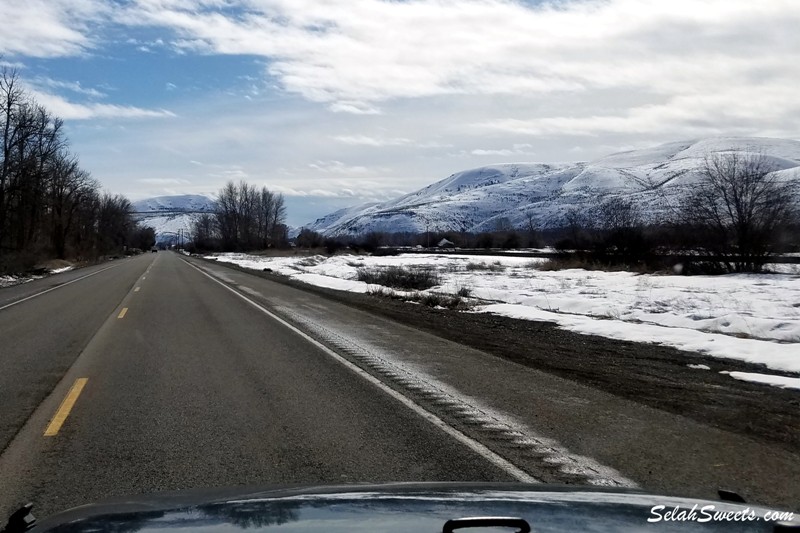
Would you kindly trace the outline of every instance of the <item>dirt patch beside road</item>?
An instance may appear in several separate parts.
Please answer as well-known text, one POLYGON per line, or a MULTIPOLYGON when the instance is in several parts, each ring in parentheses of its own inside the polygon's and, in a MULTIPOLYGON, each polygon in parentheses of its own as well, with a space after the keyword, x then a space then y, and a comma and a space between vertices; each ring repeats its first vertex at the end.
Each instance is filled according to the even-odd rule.
POLYGON ((724 360, 653 344, 637 343, 579 334, 560 329, 551 323, 514 319, 490 314, 461 312, 414 305, 384 297, 345 292, 308 285, 279 275, 242 268, 231 263, 214 263, 261 276, 373 313, 381 315, 452 341, 540 370, 547 372, 659 409, 685 416, 707 425, 731 431, 796 452, 800 451, 800 392, 736 380, 718 372, 722 370, 782 374, 757 365, 731 360, 724 360), (688 368, 686 364, 705 364, 711 371, 688 368))

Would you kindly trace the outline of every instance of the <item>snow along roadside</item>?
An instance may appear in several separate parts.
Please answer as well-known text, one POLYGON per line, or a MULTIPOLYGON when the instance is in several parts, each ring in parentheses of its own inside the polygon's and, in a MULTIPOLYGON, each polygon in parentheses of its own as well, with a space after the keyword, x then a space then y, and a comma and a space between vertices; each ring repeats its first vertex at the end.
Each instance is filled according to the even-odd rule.
MULTIPOLYGON (((455 292, 459 285, 471 288, 474 296, 489 296, 500 303, 478 306, 475 311, 493 313, 518 319, 550 321, 567 330, 626 341, 655 343, 722 359, 731 359, 764 365, 770 369, 800 374, 800 343, 765 340, 705 331, 684 326, 701 322, 685 318, 700 315, 724 322, 767 324, 759 330, 765 334, 771 328, 778 332, 797 331, 800 326, 797 307, 790 303, 800 287, 796 275, 707 277, 692 278, 580 271, 543 272, 531 268, 529 258, 483 257, 476 260, 486 264, 492 262, 502 266, 499 272, 470 272, 465 265, 476 261, 475 257, 425 255, 382 257, 352 256, 323 256, 263 257, 244 254, 222 254, 208 258, 258 270, 267 268, 296 280, 322 287, 361 293, 376 287, 354 279, 357 268, 395 265, 424 266, 437 269, 443 284, 426 292, 455 292), (655 314, 662 324, 637 322, 639 306, 653 298, 659 289, 665 301, 655 314), (543 309, 535 304, 543 297, 559 312, 543 309), (603 317, 598 316, 603 309, 621 310, 603 317), (729 308, 721 308, 719 300, 729 301, 729 308), (778 317, 773 314, 779 304, 782 310, 778 317)), ((778 380, 766 381, 762 378, 751 378, 755 382, 775 385, 778 380)))

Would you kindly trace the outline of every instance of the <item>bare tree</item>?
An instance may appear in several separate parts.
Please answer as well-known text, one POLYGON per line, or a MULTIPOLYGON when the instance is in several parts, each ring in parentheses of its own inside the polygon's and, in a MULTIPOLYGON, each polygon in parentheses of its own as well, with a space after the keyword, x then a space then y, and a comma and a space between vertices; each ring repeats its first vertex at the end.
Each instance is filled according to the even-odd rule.
POLYGON ((215 243, 217 235, 214 216, 208 213, 204 213, 194 219, 192 226, 192 239, 195 247, 202 250, 211 250, 215 248, 215 243))
POLYGON ((115 195, 104 193, 99 199, 98 224, 98 238, 97 249, 102 254, 117 252, 126 244, 131 233, 135 226, 131 216, 132 206, 127 198, 119 194, 115 195))
POLYGON ((25 98, 25 94, 20 87, 16 70, 4 68, 0 74, 0 118, 0 127, 2 127, 2 151, 0 155, 0 251, 5 240, 6 223, 10 213, 9 191, 13 165, 12 151, 18 140, 16 115, 25 98))
POLYGON ((275 246, 280 245, 286 238, 286 210, 283 194, 278 194, 273 196, 273 206, 272 215, 269 227, 269 239, 270 245, 275 246))
POLYGON ((235 250, 238 244, 238 228, 239 224, 237 208, 237 189, 235 184, 230 180, 220 191, 217 198, 215 212, 216 223, 220 236, 222 247, 224 251, 231 251, 235 250))
POLYGON ((67 240, 73 229, 81 203, 92 195, 99 186, 95 180, 91 178, 89 174, 79 168, 77 159, 64 155, 55 161, 51 170, 51 179, 49 203, 48 208, 50 212, 50 229, 52 245, 56 257, 65 259, 67 240))
POLYGON ((528 246, 533 247, 538 247, 542 246, 542 240, 539 234, 536 222, 535 223, 536 217, 534 210, 525 212, 525 217, 527 222, 528 238, 528 246))
POLYGON ((724 266, 730 272, 759 272, 762 268, 767 256, 774 251, 781 229, 786 227, 794 220, 796 199, 789 181, 782 180, 774 164, 763 154, 728 153, 711 155, 705 159, 699 183, 688 193, 685 204, 685 219, 702 237, 700 245, 704 250, 722 258, 724 266))
POLYGON ((272 246, 284 239, 286 210, 282 195, 272 193, 265 186, 259 191, 256 187, 241 181, 238 185, 229 181, 218 194, 214 216, 221 241, 221 245, 224 251, 247 250, 272 246))
POLYGON ((649 247, 644 237, 643 225, 643 217, 640 209, 634 201, 628 198, 613 197, 604 201, 596 210, 596 247, 600 252, 616 254, 617 260, 621 260, 626 262, 643 260, 645 255, 649 252, 649 247))
POLYGON ((600 229, 608 231, 636 228, 642 226, 642 216, 638 206, 630 200, 622 197, 611 197, 600 204, 595 213, 596 220, 596 224, 600 229))

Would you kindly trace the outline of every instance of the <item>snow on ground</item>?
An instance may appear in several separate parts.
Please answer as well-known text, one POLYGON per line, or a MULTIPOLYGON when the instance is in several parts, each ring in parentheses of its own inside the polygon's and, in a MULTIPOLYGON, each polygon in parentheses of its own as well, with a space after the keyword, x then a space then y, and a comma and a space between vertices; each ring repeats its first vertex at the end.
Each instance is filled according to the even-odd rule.
POLYGON ((0 288, 8 287, 25 283, 32 281, 41 277, 42 276, 24 276, 6 275, 2 275, 0 278, 0 288))
MULTIPOLYGON (((800 373, 800 270, 797 265, 771 265, 774 274, 737 274, 721 276, 678 276, 578 270, 538 271, 535 264, 545 260, 522 257, 415 254, 381 257, 342 255, 331 257, 317 256, 263 257, 242 254, 221 254, 212 258, 259 270, 266 268, 311 284, 355 292, 367 292, 372 287, 356 280, 357 269, 362 267, 413 266, 436 269, 442 284, 428 291, 454 293, 463 288, 469 289, 477 302, 476 311, 495 313, 517 318, 549 321, 571 331, 639 342, 653 342, 714 356, 764 364, 771 369, 800 373)), ((763 378, 737 374, 736 378, 765 382, 763 378)))
POLYGON ((732 371, 722 371, 721 373, 727 374, 736 379, 761 383, 763 383, 783 388, 800 389, 800 378, 795 378, 755 373, 732 371))
MULTIPOLYGON (((43 275, 0 275, 0 288, 4 288, 25 283, 44 277, 43 275)), ((74 266, 67 266, 63 267, 48 270, 48 274, 51 275, 69 271, 74 269, 74 266)))

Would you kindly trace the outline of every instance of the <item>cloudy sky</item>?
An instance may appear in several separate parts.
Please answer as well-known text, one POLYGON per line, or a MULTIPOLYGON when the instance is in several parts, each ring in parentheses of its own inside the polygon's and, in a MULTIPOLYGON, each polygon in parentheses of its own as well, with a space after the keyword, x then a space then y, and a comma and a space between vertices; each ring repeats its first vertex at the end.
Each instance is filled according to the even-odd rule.
POLYGON ((245 179, 286 195, 290 224, 299 225, 343 206, 392 198, 464 169, 500 162, 589 160, 611 152, 676 140, 722 135, 800 138, 800 2, 796 0, 566 0, 550 2, 511 0, 1 0, 0 62, 16 70, 38 101, 66 120, 71 145, 84 166, 110 190, 136 199, 163 194, 214 193, 229 179, 245 179))

